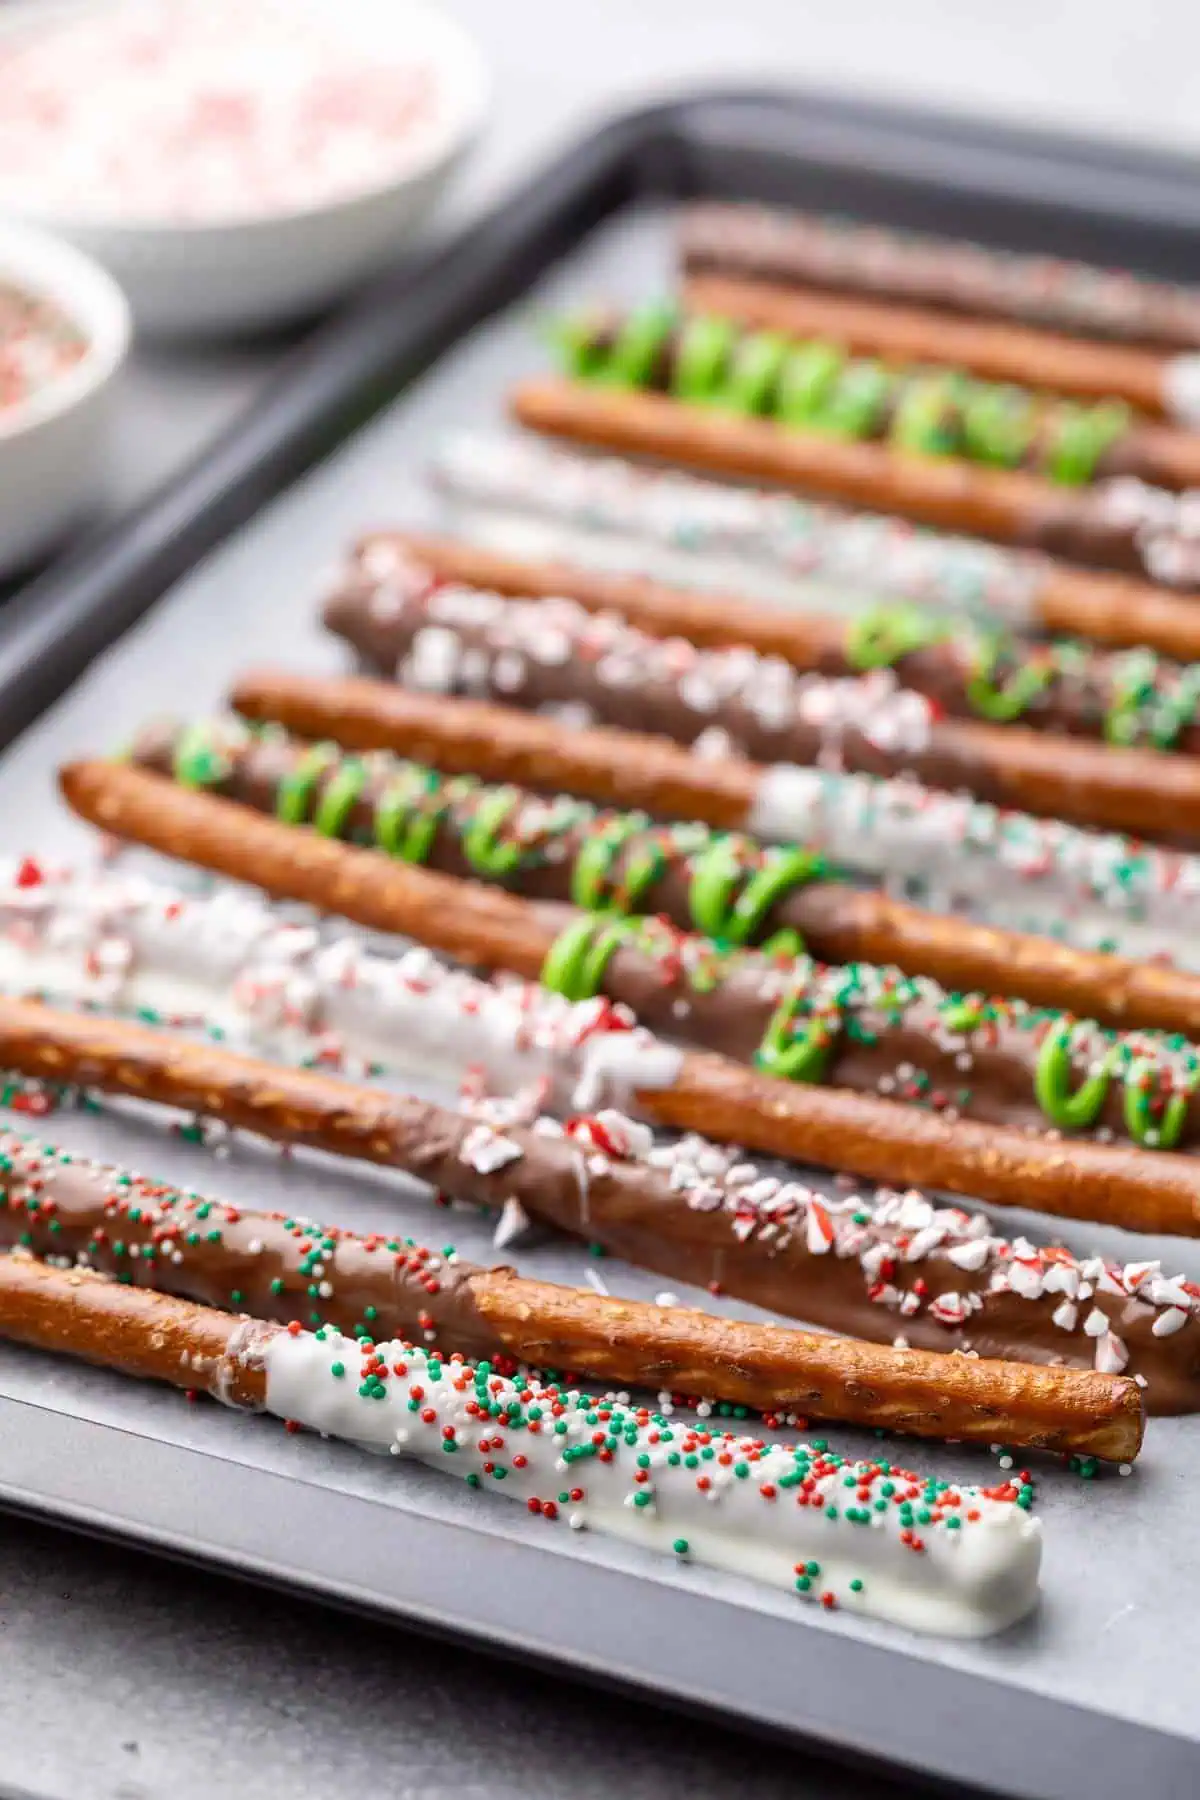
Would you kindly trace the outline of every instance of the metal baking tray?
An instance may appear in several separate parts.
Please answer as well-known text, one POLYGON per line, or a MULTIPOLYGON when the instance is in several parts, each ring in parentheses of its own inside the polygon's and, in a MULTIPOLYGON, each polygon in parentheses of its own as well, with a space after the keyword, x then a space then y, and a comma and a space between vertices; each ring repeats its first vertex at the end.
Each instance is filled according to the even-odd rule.
MULTIPOLYGON (((85 855, 95 843, 56 800, 53 770, 64 757, 115 747, 134 722, 174 704, 191 713, 219 703, 239 665, 276 656, 313 669, 340 665, 314 616, 324 574, 352 535, 374 523, 437 518, 420 476, 433 442, 451 427, 498 424, 506 385, 544 360, 533 327, 539 310, 595 294, 643 294, 667 279, 670 211, 681 198, 715 194, 800 203, 1180 275, 1200 273, 1200 179, 1188 162, 809 96, 713 96, 651 109, 618 121, 550 167, 466 238, 373 294, 311 339, 247 421, 137 513, 90 544, 13 603, 0 653, 0 794, 5 850, 85 855)), ((1086 1482, 1053 1465, 1038 1476, 1047 1537, 1044 1606, 1024 1626, 981 1644, 941 1641, 835 1617, 731 1579, 657 1562, 625 1544, 549 1532, 517 1507, 485 1504, 426 1470, 395 1466, 96 1372, 0 1348, 0 1502, 442 1629, 860 1756, 877 1758, 951 1785, 1046 1800, 1094 1800, 1149 1777, 1163 1798, 1200 1792, 1200 1725, 1191 1682, 1200 1657, 1200 1573, 1194 1548, 1200 1424, 1159 1421, 1135 1476, 1086 1482)), ((437 1214, 410 1182, 237 1139, 223 1161, 159 1125, 114 1108, 99 1115, 65 1111, 41 1127, 47 1137, 254 1205, 284 1204, 344 1224, 404 1230, 487 1257, 489 1228, 472 1213, 437 1214)), ((956 1479, 994 1480, 997 1466, 985 1454, 918 1446, 911 1458, 956 1479)), ((578 1282, 589 1265, 579 1248, 552 1241, 519 1255, 528 1271, 578 1282)), ((611 1291, 653 1296, 662 1282, 611 1259, 599 1266, 611 1291)), ((1150 1248, 1200 1278, 1200 1245, 1150 1248)), ((1076 1247, 1117 1248, 1117 1233, 1069 1231, 1076 1247)), ((878 1440, 838 1430, 838 1446, 858 1451, 878 1440)), ((1039 1221, 1015 1215, 1011 1227, 1036 1235, 1039 1221)))

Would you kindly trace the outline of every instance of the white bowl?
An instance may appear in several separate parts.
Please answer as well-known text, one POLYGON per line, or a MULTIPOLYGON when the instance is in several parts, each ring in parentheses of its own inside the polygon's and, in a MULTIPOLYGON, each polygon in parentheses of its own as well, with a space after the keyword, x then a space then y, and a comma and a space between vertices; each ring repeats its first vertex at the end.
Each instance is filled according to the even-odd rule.
MULTIPOLYGON (((21 212, 23 217, 60 235, 103 264, 126 291, 138 327, 159 336, 252 330, 305 316, 342 295, 388 260, 427 216, 485 118, 489 89, 486 67, 473 39, 457 23, 421 0, 296 0, 296 5, 337 6, 346 30, 377 45, 394 43, 428 60, 444 94, 440 119, 400 174, 366 191, 301 210, 240 217, 233 221, 157 221, 21 212)), ((93 8, 96 0, 75 4, 51 5, 40 18, 19 6, 18 31, 42 29, 93 8)))
POLYGON ((34 392, 28 400, 0 412, 0 576, 30 565, 75 523, 95 500, 103 484, 110 405, 116 376, 126 356, 130 339, 130 314, 123 294, 105 271, 74 248, 30 227, 0 225, 0 281, 55 304, 80 329, 87 341, 87 351, 72 368, 34 392))

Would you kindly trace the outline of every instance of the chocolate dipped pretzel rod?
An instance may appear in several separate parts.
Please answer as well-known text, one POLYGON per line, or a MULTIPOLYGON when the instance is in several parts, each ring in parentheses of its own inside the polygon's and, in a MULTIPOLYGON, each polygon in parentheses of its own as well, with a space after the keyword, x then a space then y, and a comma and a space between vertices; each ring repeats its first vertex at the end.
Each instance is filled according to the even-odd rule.
POLYGON ((396 956, 374 953, 358 936, 334 935, 282 916, 256 897, 219 885, 203 895, 120 873, 45 871, 27 859, 14 882, 0 888, 0 992, 128 1016, 172 1029, 200 1030, 218 1040, 303 1066, 417 1080, 435 1078, 454 1086, 536 1095, 541 1105, 562 1110, 629 1086, 631 1074, 651 1085, 674 1074, 678 1052, 655 1041, 626 1010, 601 1000, 576 1004, 536 983, 488 983, 441 962, 425 947, 412 946, 396 956))
POLYGON ((1200 356, 1172 356, 1140 348, 1107 345, 1011 324, 950 318, 936 310, 829 294, 813 287, 785 285, 720 273, 698 273, 686 279, 681 300, 689 315, 729 319, 751 329, 778 331, 791 338, 833 341, 857 356, 877 356, 889 362, 912 365, 949 364, 990 380, 1087 400, 1119 399, 1142 412, 1194 426, 1200 419, 1200 356))
MULTIPOLYGON (((88 881, 47 880, 19 891, 42 902, 23 916, 21 969, 32 986, 54 968, 54 997, 173 1025, 204 1026, 277 1059, 345 1068, 368 1061, 374 1075, 427 1077, 432 1064, 448 1079, 520 1092, 520 1113, 505 1120, 491 1101, 472 1110, 499 1130, 504 1150, 485 1130, 461 1140, 472 1149, 449 1183, 459 1198, 495 1207, 516 1146, 507 1125, 529 1122, 525 1096, 574 1116, 566 1128, 581 1179, 556 1208, 542 1186, 505 1191, 494 1240, 499 1250, 527 1228, 532 1213, 663 1273, 861 1338, 889 1343, 899 1327, 910 1345, 1132 1374, 1144 1386, 1151 1412, 1200 1410, 1200 1287, 1146 1259, 1121 1264, 998 1236, 982 1215, 932 1204, 917 1192, 824 1193, 695 1135, 664 1144, 609 1108, 580 1115, 604 1095, 606 1070, 646 1063, 653 1047, 617 1008, 568 1003, 552 992, 485 982, 439 963, 423 949, 390 959, 349 938, 320 942, 249 898, 223 890, 202 897, 139 880, 110 876, 88 881), (641 1165, 638 1210, 625 1203, 626 1188, 593 1180, 595 1158, 641 1165), (186 991, 189 1011, 163 1014, 164 992, 176 1007, 186 991)), ((59 1171, 49 1163, 28 1174, 37 1147, 27 1143, 9 1225, 25 1246, 78 1257, 77 1210, 43 1204, 59 1194, 59 1171)), ((87 1255, 126 1258, 119 1272, 149 1279, 155 1261, 129 1256, 130 1230, 161 1224, 142 1218, 143 1192, 136 1186, 112 1202, 121 1216, 106 1240, 88 1240, 87 1255)), ((212 1236, 173 1238, 156 1269, 189 1274, 193 1249, 206 1260, 212 1236)), ((225 1291, 177 1290, 234 1306, 250 1292, 240 1267, 225 1291)), ((363 1271, 357 1252, 345 1251, 321 1272, 363 1271)), ((538 1139, 564 1130, 544 1116, 534 1126, 538 1139)), ((384 1314, 387 1291, 361 1298, 384 1314)), ((334 1315, 300 1311, 310 1325, 334 1315)), ((6 948, 16 925, 8 921, 0 946, 6 948)))
POLYGON ((1122 830, 1185 848, 1200 846, 1200 760, 1141 749, 1118 749, 1020 728, 939 719, 935 705, 883 668, 864 678, 824 681, 748 651, 702 651, 614 625, 605 628, 606 652, 593 657, 588 615, 559 603, 544 639, 527 613, 519 639, 506 623, 489 624, 498 604, 455 594, 443 606, 430 602, 440 622, 403 666, 407 683, 252 672, 234 687, 234 707, 252 718, 273 718, 303 735, 334 738, 353 748, 389 748, 450 769, 643 806, 652 813, 753 830, 754 794, 780 780, 780 770, 822 766, 883 779, 906 775, 946 792, 965 791, 992 804, 1093 827, 1122 830), (608 786, 577 787, 573 772, 545 773, 552 760, 588 766, 601 753, 615 764, 608 786), (621 766, 634 745, 643 761, 636 788, 623 788, 621 766), (457 743, 476 740, 485 727, 498 741, 464 762, 457 743), (465 619, 482 611, 485 622, 473 628, 465 619), (665 804, 652 796, 662 788, 672 795, 665 804), (506 704, 481 706, 476 695, 506 704), (691 756, 671 745, 693 745, 691 756))
POLYGON ((1007 923, 1014 912, 1042 931, 1059 931, 1069 917, 1076 940, 1111 948, 1119 920, 1123 940, 1144 943, 1144 953, 1194 959, 1194 908, 1200 892, 1200 858, 1007 810, 896 778, 888 780, 783 764, 762 772, 756 792, 745 763, 700 761, 664 740, 610 729, 565 730, 555 722, 476 702, 429 700, 375 682, 305 678, 276 670, 245 676, 235 687, 233 702, 246 717, 356 749, 399 751, 449 772, 529 786, 548 794, 575 793, 602 804, 638 808, 653 817, 698 821, 723 833, 744 831, 775 844, 813 846, 840 866, 880 879, 904 882, 943 911, 965 903, 979 916, 1007 923))
MULTIPOLYGON (((1120 1027, 1139 1026, 1200 1037, 1200 979, 1165 966, 1091 951, 925 911, 838 881, 819 856, 796 848, 765 847, 738 835, 713 833, 696 824, 657 825, 641 814, 602 812, 564 796, 550 801, 513 787, 488 787, 468 777, 446 777, 378 751, 357 758, 328 743, 310 745, 270 727, 252 728, 233 718, 180 726, 163 721, 138 732, 128 754, 136 765, 340 840, 374 845, 390 856, 513 891, 531 900, 564 902, 591 912, 651 915, 729 946, 754 946, 784 932, 827 962, 885 964, 911 975, 932 977, 948 989, 1002 993, 1120 1027)), ((19 917, 28 912, 32 896, 20 892, 7 902, 19 917)))
POLYGON ((324 1328, 316 1333, 250 1320, 118 1283, 84 1270, 63 1271, 11 1253, 0 1259, 0 1334, 15 1342, 68 1355, 277 1417, 373 1451, 408 1457, 494 1494, 521 1501, 549 1522, 608 1532, 678 1558, 760 1579, 806 1598, 925 1630, 970 1637, 1004 1628, 1036 1604, 1042 1535, 1010 1484, 990 1491, 926 1480, 881 1460, 854 1464, 815 1446, 769 1446, 759 1439, 693 1428, 651 1412, 503 1377, 486 1364, 447 1360, 403 1343, 369 1344, 324 1328))
POLYGON ((1026 389, 980 381, 939 359, 939 366, 893 367, 875 359, 850 357, 840 342, 793 340, 779 330, 749 330, 734 320, 679 312, 672 305, 652 302, 624 315, 593 311, 567 318, 558 330, 567 372, 574 378, 630 390, 667 393, 686 406, 710 406, 744 417, 765 416, 788 429, 842 440, 882 443, 903 454, 960 459, 997 470, 1023 471, 1071 488, 1128 476, 1168 489, 1187 489, 1200 481, 1200 435, 1137 417, 1116 399, 1085 404, 1026 389))
MULTIPOLYGON (((1129 1032, 1114 1034, 1093 1023, 1023 1003, 950 993, 927 978, 907 980, 897 970, 865 962, 826 968, 801 955, 796 936, 785 929, 769 952, 718 949, 709 938, 682 934, 658 918, 621 922, 576 911, 545 913, 539 963, 532 962, 536 915, 520 902, 497 896, 489 951, 472 959, 513 970, 577 1001, 604 996, 629 1010, 642 1024, 691 1048, 712 1050, 786 1079, 813 1082, 909 1101, 956 1117, 1055 1132, 1094 1130, 1162 1150, 1193 1148, 1200 1134, 1200 1052, 1185 1039, 1129 1032)), ((394 928, 443 950, 455 948, 432 916, 431 899, 454 888, 437 877, 427 891, 418 872, 407 896, 396 890, 394 928)), ((324 805, 324 826, 354 833, 348 805, 334 822, 331 808, 368 777, 361 764, 324 758, 331 803, 314 797, 311 777, 302 804, 293 804, 290 816, 298 825, 324 805)), ((293 767, 279 778, 296 803, 304 792, 304 763, 317 761, 311 750, 292 747, 293 767)))
POLYGON ((898 453, 881 443, 808 431, 712 406, 692 406, 667 394, 548 376, 521 383, 510 396, 511 409, 519 423, 542 434, 626 455, 645 456, 710 473, 754 481, 899 515, 924 525, 1044 552, 1086 564, 1138 572, 1149 565, 1156 578, 1191 587, 1200 575, 1200 543, 1194 531, 1194 504, 1131 476, 1068 488, 1019 469, 994 468, 953 457, 898 453))
MULTIPOLYGON (((916 691, 932 703, 933 716, 983 720, 1102 740, 1109 744, 1200 753, 1200 664, 1169 664, 1143 650, 1113 655, 1074 640, 1050 644, 957 626, 942 615, 903 604, 877 606, 850 620, 834 614, 788 612, 560 563, 526 562, 458 541, 384 532, 361 541, 322 608, 325 624, 355 650, 364 668, 415 688, 489 694, 549 709, 561 705, 563 643, 569 644, 581 680, 624 689, 633 631, 668 642, 671 670, 685 690, 680 704, 702 712, 706 685, 714 706, 765 688, 764 710, 753 731, 754 754, 773 755, 793 713, 804 713, 804 696, 827 691, 787 680, 776 667, 780 660, 802 675, 843 679, 890 667, 905 691, 916 691), (544 681, 552 685, 548 701, 526 692, 544 681)), ((649 667, 635 650, 649 681, 669 652, 649 650, 649 667)))
POLYGON ((1200 289, 1059 258, 998 250, 968 241, 927 236, 839 218, 731 204, 703 203, 685 209, 679 233, 679 255, 688 274, 716 273, 909 302, 956 312, 1008 318, 1107 340, 1175 350, 1200 350, 1200 289))
MULTIPOLYGON (((376 1339, 395 1337, 475 1357, 554 1368, 617 1384, 693 1394, 774 1414, 800 1413, 930 1436, 993 1442, 998 1428, 974 1383, 958 1384, 944 1356, 851 1345, 844 1340, 522 1278, 511 1268, 488 1269, 388 1234, 361 1235, 301 1218, 226 1205, 3 1133, 0 1142, 0 1244, 216 1307, 376 1339), (942 1393, 975 1402, 973 1424, 965 1434, 945 1429, 942 1393), (861 1358, 845 1392, 849 1361, 861 1358)), ((682 1206, 665 1169, 603 1149, 635 1126, 614 1113, 573 1121, 568 1135, 499 1130, 430 1106, 420 1126, 427 1175, 445 1189, 493 1207, 499 1195, 537 1184, 547 1209, 569 1217, 582 1154, 606 1180, 594 1198, 602 1227, 637 1244, 651 1243, 657 1214, 674 1224, 682 1206)), ((993 1299, 991 1311, 1025 1319, 1036 1362, 1058 1362, 1063 1342, 1080 1362, 1059 1380, 1017 1386, 1001 1440, 1129 1462, 1139 1451, 1143 1408, 1136 1382, 1091 1370, 1090 1339, 1052 1328, 1049 1302, 1024 1306, 993 1299)), ((820 1293, 822 1263, 797 1249, 774 1274, 774 1286, 787 1289, 791 1313, 812 1306, 818 1322, 856 1314, 864 1306, 864 1273, 853 1262, 820 1293)), ((730 1235, 720 1220, 693 1228, 692 1263, 701 1270, 717 1261, 711 1240, 730 1235)), ((1163 1314, 1134 1301, 1127 1308, 1146 1341, 1147 1359, 1180 1365, 1179 1356, 1156 1357, 1144 1323, 1163 1314)), ((970 1314, 988 1338, 988 1296, 970 1314)), ((655 1254, 682 1265, 682 1240, 655 1254)), ((934 1324, 926 1332, 948 1350, 955 1338, 934 1324)), ((749 1283, 763 1257, 746 1256, 749 1283)))
MULTIPOLYGON (((140 1287, 286 1324, 293 1319, 374 1340, 398 1338, 479 1359, 561 1368, 614 1384, 671 1389, 777 1413, 836 1406, 839 1419, 861 1406, 861 1421, 924 1435, 943 1436, 923 1373, 940 1374, 938 1359, 922 1357, 911 1364, 914 1382, 903 1397, 894 1384, 905 1360, 888 1350, 872 1368, 864 1361, 855 1399, 837 1398, 833 1383, 845 1378, 839 1341, 781 1327, 714 1317, 694 1309, 626 1300, 521 1277, 511 1268, 488 1269, 388 1234, 362 1235, 292 1215, 237 1207, 52 1149, 8 1132, 0 1133, 0 1247, 25 1249, 62 1266, 86 1266, 140 1287), (880 1411, 873 1397, 892 1376, 892 1401, 880 1411)), ((497 1194, 520 1185, 487 1167, 504 1156, 522 1161, 524 1182, 538 1180, 549 1197, 564 1183, 564 1140, 505 1135, 431 1105, 417 1129, 428 1150, 423 1172, 465 1197, 494 1206, 497 1194)), ((1122 1461, 1137 1454, 1137 1407, 1129 1403, 1128 1384, 1103 1375, 1061 1387, 1063 1398, 1078 1395, 1079 1442, 1067 1432, 1053 1447, 1091 1451, 1094 1434, 1122 1461)), ((648 1214, 671 1207, 665 1177, 646 1168, 642 1177, 648 1214)), ((976 1430, 986 1437, 988 1426, 981 1414, 976 1430)))
MULTIPOLYGON (((1187 1235, 1200 1231, 1200 1161, 1187 1157, 1080 1141, 1067 1146, 1008 1128, 946 1118, 882 1100, 785 1081, 717 1056, 655 1050, 653 1042, 625 1059, 620 1045, 608 1068, 623 1075, 644 1114, 657 1122, 763 1152, 904 1185, 923 1185, 1007 1204, 1187 1235)), ((75 764, 62 773, 63 792, 75 811, 104 830, 378 929, 405 927, 451 954, 538 977, 544 964, 549 921, 511 897, 459 884, 281 824, 202 793, 180 791, 158 777, 123 765, 75 764)), ((0 1003, 0 1061, 33 1076, 101 1086, 132 1068, 136 1086, 142 1070, 122 1059, 132 1027, 121 1025, 119 1043, 92 1023, 13 1001, 0 1003)), ((370 1126, 353 1125, 332 1100, 308 1126, 290 1104, 283 1122, 292 1137, 337 1151, 356 1135, 372 1145, 370 1126)), ((159 1054, 152 1031, 136 1046, 142 1060, 159 1054)), ((178 1092, 161 1096, 166 1103, 206 1107, 178 1092)), ((238 1112, 239 1096, 229 1122, 267 1131, 238 1112)))
MULTIPOLYGON (((1184 662, 1200 660, 1200 617, 1189 600, 1128 576, 1076 569, 1035 554, 921 529, 897 518, 848 511, 785 494, 714 482, 667 469, 652 469, 615 457, 579 454, 531 437, 463 433, 441 445, 431 466, 431 480, 452 505, 466 536, 489 544, 502 560, 514 553, 659 578, 691 592, 717 589, 717 613, 701 615, 715 624, 751 596, 773 612, 756 612, 756 629, 766 634, 779 608, 822 607, 856 614, 884 599, 912 601, 956 618, 1013 631, 1070 635, 1121 648, 1149 648, 1184 662)), ((361 558, 364 578, 387 581, 395 565, 385 537, 373 537, 361 558)), ((1155 539, 1145 543, 1146 557, 1174 566, 1168 543, 1155 539)), ((787 655, 786 642, 764 637, 758 647, 787 655)), ((651 616, 628 614, 647 630, 651 616)), ((1159 495, 1172 511, 1178 505, 1171 496, 1159 495)), ((725 642, 686 632, 694 641, 725 642)))

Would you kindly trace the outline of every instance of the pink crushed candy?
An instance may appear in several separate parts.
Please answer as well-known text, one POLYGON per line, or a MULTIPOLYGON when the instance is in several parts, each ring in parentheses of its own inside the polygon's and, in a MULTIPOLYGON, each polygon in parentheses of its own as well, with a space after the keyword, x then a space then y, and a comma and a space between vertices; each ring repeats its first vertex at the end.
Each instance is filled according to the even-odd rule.
POLYGON ((110 218, 164 222, 229 220, 304 209, 367 191, 404 172, 420 155, 444 116, 445 95, 428 58, 416 50, 407 54, 394 31, 367 42, 346 31, 338 10, 289 0, 126 0, 126 4, 22 34, 0 57, 0 209, 44 216, 110 218))

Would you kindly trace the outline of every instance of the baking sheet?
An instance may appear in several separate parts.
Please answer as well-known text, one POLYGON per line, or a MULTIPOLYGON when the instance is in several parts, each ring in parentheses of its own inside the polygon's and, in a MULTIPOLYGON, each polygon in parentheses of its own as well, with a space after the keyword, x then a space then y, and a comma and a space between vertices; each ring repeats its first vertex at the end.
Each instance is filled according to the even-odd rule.
MULTIPOLYGON (((1044 1605, 1033 1619, 993 1641, 940 1642, 798 1606, 792 1597, 651 1559, 620 1543, 551 1532, 516 1506, 487 1505, 428 1471, 374 1460, 100 1374, 0 1348, 0 1431, 0 1490, 12 1499, 133 1530, 141 1507, 145 1535, 331 1589, 339 1583, 306 1552, 314 1531, 337 1538, 348 1561, 340 1591, 596 1665, 802 1729, 1031 1794, 1107 1793, 1117 1768, 1132 1724, 1181 1735, 1156 1767, 1158 1793, 1194 1793, 1200 1731, 1191 1673, 1200 1652, 1200 1568, 1192 1551, 1195 1484, 1200 1477, 1200 1421, 1156 1421, 1135 1474, 1086 1482, 1047 1462, 1036 1471, 1046 1536, 1044 1605), (1096 1715, 1083 1736, 1106 1750, 1098 1768, 1080 1763, 1078 1736, 1046 1701, 1067 1702, 1096 1715), (1058 1747, 1014 1726, 1004 1689, 1053 1726, 1058 1747), (120 1442, 113 1462, 130 1491, 117 1501, 99 1445, 120 1442), (95 1471, 80 1465, 79 1419, 94 1424, 95 1471), (421 1599, 431 1555, 445 1562, 437 1599, 421 1599), (366 1545, 386 1545, 386 1565, 357 1566, 366 1545), (174 1500, 160 1526, 149 1519, 167 1492, 174 1500), (974 1682, 995 1683, 989 1705, 974 1682), (876 1687, 862 1671, 887 1669, 876 1687), (167 1444, 184 1458, 162 1465, 167 1444)), ((0 760, 4 851, 92 855, 95 840, 55 798, 53 770, 65 758, 115 749, 135 723, 171 707, 194 716, 219 704, 236 670, 265 659, 316 670, 342 667, 341 653, 316 625, 317 602, 348 539, 372 525, 437 523, 438 505, 419 480, 427 452, 447 429, 498 426, 507 382, 547 362, 536 335, 540 314, 577 300, 642 296, 668 280, 666 215, 649 207, 611 221, 520 306, 478 330, 401 401, 204 562, 0 760)), ((45 1137, 255 1206, 291 1206, 335 1223, 410 1232, 488 1259, 490 1227, 470 1212, 439 1213, 405 1180, 238 1141, 221 1160, 163 1129, 122 1115, 62 1112, 45 1123, 45 1137)), ((611 1291, 653 1298, 666 1284, 609 1258, 598 1265, 579 1248, 551 1241, 515 1257, 526 1272, 576 1283, 598 1268, 611 1291)), ((986 1453, 889 1443, 888 1452, 955 1479, 991 1482, 1002 1474, 986 1453)), ((1137 1251, 1200 1279, 1200 1246, 1136 1239, 1137 1251)), ((1134 1253, 1130 1239, 1084 1228, 1062 1234, 1074 1248, 1134 1253)), ((830 1428, 837 1449, 878 1452, 877 1437, 830 1428)), ((1041 1236, 1036 1219, 1004 1215, 1003 1226, 1041 1236)))

